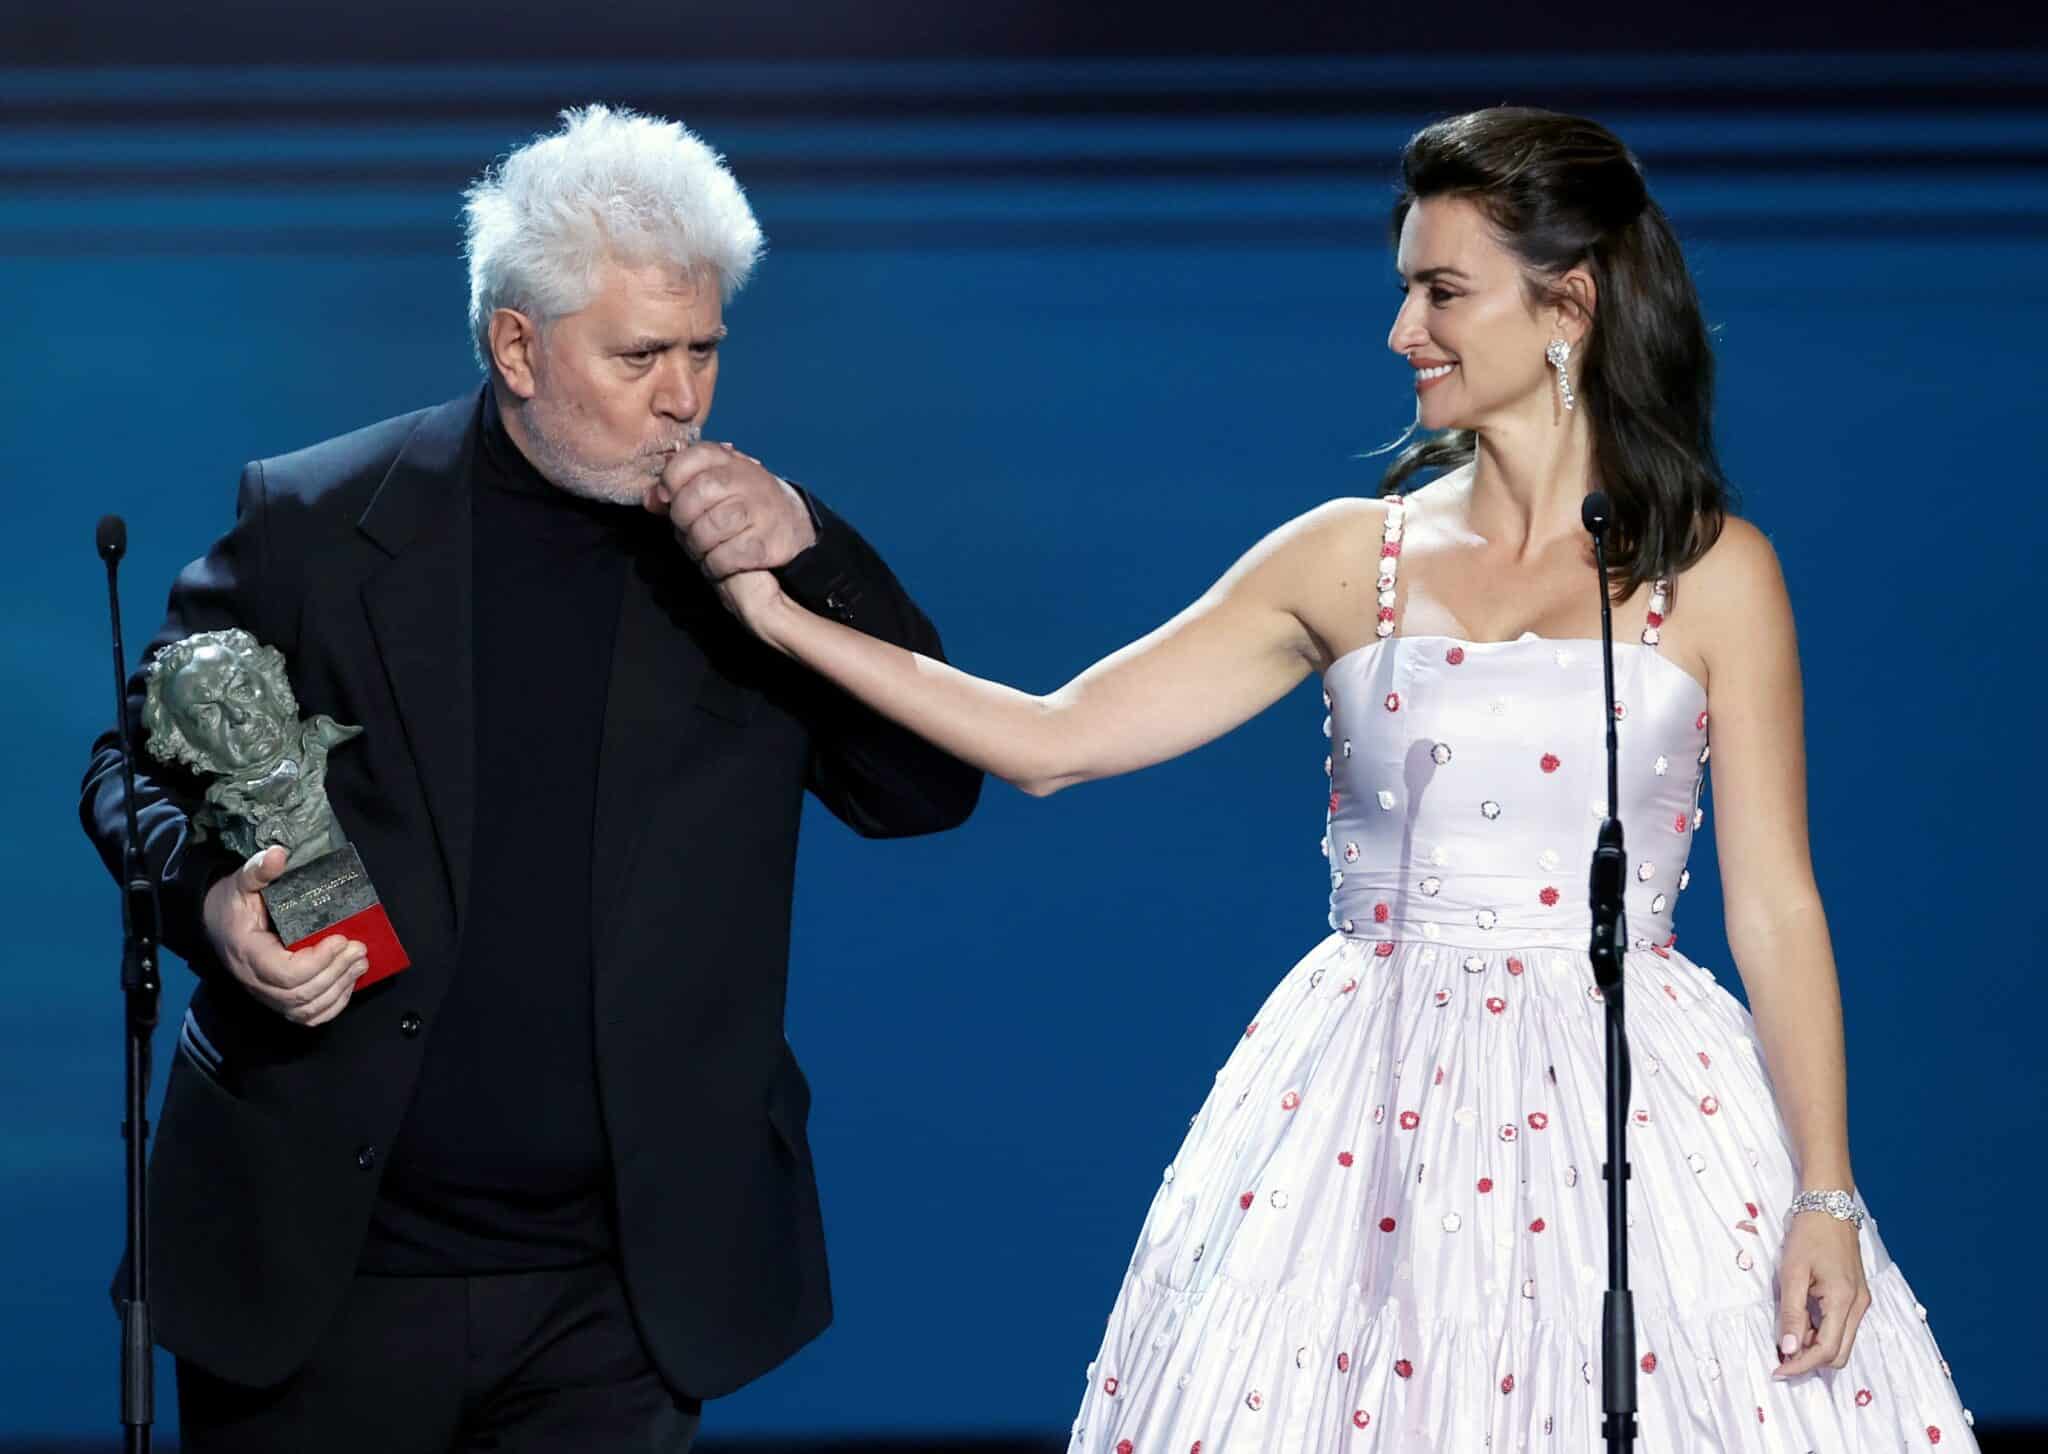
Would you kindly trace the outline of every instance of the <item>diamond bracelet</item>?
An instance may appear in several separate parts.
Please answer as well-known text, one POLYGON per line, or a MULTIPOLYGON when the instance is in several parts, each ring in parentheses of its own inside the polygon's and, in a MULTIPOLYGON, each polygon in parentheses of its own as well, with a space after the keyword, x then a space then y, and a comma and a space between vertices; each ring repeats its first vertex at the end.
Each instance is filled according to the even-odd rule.
POLYGON ((1847 1221, 1860 1230, 1866 1215, 1856 1204, 1854 1197, 1848 1190, 1804 1191, 1795 1196, 1787 1212, 1788 1217, 1803 1212, 1815 1211, 1824 1212, 1838 1220, 1847 1221))

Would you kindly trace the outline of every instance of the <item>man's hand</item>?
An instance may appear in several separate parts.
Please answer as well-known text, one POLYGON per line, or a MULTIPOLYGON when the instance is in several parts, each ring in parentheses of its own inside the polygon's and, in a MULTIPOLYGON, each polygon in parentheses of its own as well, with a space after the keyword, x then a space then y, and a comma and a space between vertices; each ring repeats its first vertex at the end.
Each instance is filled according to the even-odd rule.
POLYGON ((314 1026, 330 1021, 346 1007, 356 983, 369 964, 366 945, 335 934, 296 952, 287 950, 270 926, 259 890, 283 874, 288 859, 284 848, 273 846, 249 859, 239 871, 214 883, 203 904, 203 923, 217 955, 235 978, 253 997, 297 1025, 314 1026))
POLYGON ((740 572, 780 568, 817 541, 809 509, 794 488, 730 444, 701 443, 677 453, 643 501, 648 511, 668 514, 681 544, 710 580, 716 583, 740 572))

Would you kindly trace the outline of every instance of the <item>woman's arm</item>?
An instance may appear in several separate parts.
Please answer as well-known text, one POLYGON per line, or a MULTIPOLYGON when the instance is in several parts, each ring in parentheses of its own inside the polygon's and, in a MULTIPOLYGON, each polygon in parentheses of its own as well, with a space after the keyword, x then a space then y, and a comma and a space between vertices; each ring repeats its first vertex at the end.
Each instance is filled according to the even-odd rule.
POLYGON ((1055 692, 1040 697, 977 677, 816 616, 761 580, 733 576, 725 585, 735 610, 770 644, 802 661, 881 713, 964 760, 1039 797, 1074 784, 1131 771, 1182 754, 1234 728, 1283 696, 1313 669, 1319 649, 1300 613, 1305 584, 1318 578, 1326 555, 1373 504, 1347 500, 1307 513, 1260 541, 1196 602, 1154 631, 1098 662, 1055 692))
MULTIPOLYGON (((1829 932, 1812 868, 1808 836, 1802 688, 1790 605, 1775 554, 1762 534, 1746 522, 1731 518, 1721 540, 1686 581, 1710 672, 1716 843, 1724 894, 1726 935, 1747 995, 1783 1118, 1795 1145, 1801 1189, 1854 1188, 1848 1141, 1842 1008, 1829 932)), ((1854 1278, 1850 1289, 1830 1288, 1816 1275, 1811 1288, 1827 1313, 1822 1326, 1784 1372, 1801 1372, 1826 1360, 1840 1367, 1867 1296, 1859 1260, 1851 1269, 1832 1269, 1854 1278)), ((1797 1308, 1797 1333, 1808 1333, 1805 1306, 1809 1286, 1792 1254, 1796 1243, 1843 1243, 1854 1260, 1854 1233, 1818 1212, 1799 1215, 1788 1239, 1784 1297, 1797 1308)))

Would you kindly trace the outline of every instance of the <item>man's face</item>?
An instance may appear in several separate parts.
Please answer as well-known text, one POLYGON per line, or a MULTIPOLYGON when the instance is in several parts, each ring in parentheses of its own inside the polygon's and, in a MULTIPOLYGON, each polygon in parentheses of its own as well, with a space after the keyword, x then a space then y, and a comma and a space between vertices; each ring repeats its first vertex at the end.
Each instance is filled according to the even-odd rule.
POLYGON ((599 273, 597 290, 588 307, 542 326, 532 355, 533 393, 518 412, 524 446, 538 469, 559 487, 578 495, 620 504, 639 503, 673 452, 697 441, 709 412, 718 372, 718 345, 724 334, 719 286, 710 273, 655 265, 630 266, 609 261, 599 273))
POLYGON ((163 700, 180 731, 213 765, 236 774, 273 762, 284 753, 290 712, 272 696, 261 675, 222 646, 205 645, 165 684, 163 700))

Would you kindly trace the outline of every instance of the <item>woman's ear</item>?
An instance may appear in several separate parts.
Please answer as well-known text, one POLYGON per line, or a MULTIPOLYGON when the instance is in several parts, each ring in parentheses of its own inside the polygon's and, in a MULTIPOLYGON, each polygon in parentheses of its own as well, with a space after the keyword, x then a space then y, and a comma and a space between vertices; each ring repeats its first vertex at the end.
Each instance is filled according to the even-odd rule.
POLYGON ((1573 267, 1558 280, 1555 295, 1557 299, 1555 325, 1559 334, 1575 346, 1581 343, 1592 326, 1597 307, 1597 286, 1590 272, 1582 267, 1573 267))

